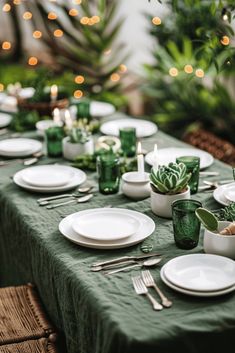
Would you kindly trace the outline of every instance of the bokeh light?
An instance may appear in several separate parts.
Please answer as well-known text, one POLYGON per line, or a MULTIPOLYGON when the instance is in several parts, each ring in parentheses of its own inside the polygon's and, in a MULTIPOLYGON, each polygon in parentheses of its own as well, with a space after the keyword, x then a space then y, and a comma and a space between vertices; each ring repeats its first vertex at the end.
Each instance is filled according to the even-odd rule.
POLYGON ((83 96, 83 92, 81 90, 78 90, 74 91, 74 97, 78 99, 79 99, 83 96))
POLYGON ((2 48, 3 50, 7 50, 11 49, 11 43, 8 41, 4 41, 2 44, 2 48))
POLYGON ((123 64, 122 63, 119 67, 119 71, 120 73, 124 73, 127 72, 127 66, 123 64))
POLYGON ((116 73, 113 73, 110 77, 110 78, 112 82, 116 82, 120 80, 120 75, 116 73))
POLYGON ((33 37, 36 39, 38 39, 42 37, 42 32, 38 30, 35 30, 33 33, 33 37))
POLYGON ((11 7, 10 4, 6 3, 3 7, 2 9, 4 12, 8 12, 11 11, 11 7))
POLYGON ((54 36, 59 38, 60 37, 64 36, 63 35, 63 31, 59 29, 56 29, 54 32, 54 36))
POLYGON ((161 25, 161 19, 159 17, 156 17, 152 18, 152 23, 157 26, 160 25, 161 25))
POLYGON ((30 66, 34 66, 38 64, 38 59, 35 57, 31 57, 28 59, 28 63, 30 66))
POLYGON ((174 67, 173 67, 169 69, 169 75, 173 77, 179 76, 178 75, 178 69, 174 67))
POLYGON ((30 20, 32 17, 32 13, 28 11, 26 11, 23 15, 23 19, 28 20, 30 20))
POLYGON ((227 36, 223 36, 221 40, 220 39, 221 44, 225 46, 229 45, 230 41, 229 37, 227 36))
POLYGON ((72 9, 69 10, 69 15, 73 17, 78 15, 78 13, 79 13, 77 9, 72 8, 72 9))
POLYGON ((76 76, 74 80, 76 82, 74 83, 81 84, 85 81, 85 80, 84 76, 80 75, 76 76))
POLYGON ((4 91, 4 86, 1 82, 0 85, 0 92, 4 91))
POLYGON ((195 71, 195 75, 199 78, 203 78, 204 76, 205 75, 203 70, 199 68, 200 69, 198 69, 195 71))
POLYGON ((189 74, 193 73, 193 69, 192 65, 188 64, 184 66, 184 69, 185 73, 189 74))
POLYGON ((48 14, 48 18, 49 20, 53 20, 57 19, 57 14, 53 12, 49 12, 48 14))

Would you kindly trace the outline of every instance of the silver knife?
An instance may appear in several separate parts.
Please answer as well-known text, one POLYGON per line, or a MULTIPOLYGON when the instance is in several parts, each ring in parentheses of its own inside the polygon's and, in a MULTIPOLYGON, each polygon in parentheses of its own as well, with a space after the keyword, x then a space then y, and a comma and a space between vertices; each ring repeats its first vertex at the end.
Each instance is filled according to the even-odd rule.
POLYGON ((133 256, 125 256, 117 258, 114 259, 101 262, 96 262, 91 265, 93 267, 101 266, 106 265, 123 262, 125 261, 132 260, 139 260, 156 256, 160 256, 162 254, 156 253, 149 253, 149 254, 133 256))

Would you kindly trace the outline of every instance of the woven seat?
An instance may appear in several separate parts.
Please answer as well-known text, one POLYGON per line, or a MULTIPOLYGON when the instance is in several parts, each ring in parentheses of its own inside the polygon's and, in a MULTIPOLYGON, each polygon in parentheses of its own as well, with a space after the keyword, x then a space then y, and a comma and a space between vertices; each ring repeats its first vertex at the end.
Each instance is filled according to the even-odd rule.
POLYGON ((52 353, 56 352, 54 344, 56 337, 56 332, 53 326, 47 318, 43 310, 35 289, 32 285, 25 285, 23 286, 0 288, 0 352, 26 352, 44 353, 48 352, 52 353))
POLYGON ((184 141, 192 145, 208 152, 212 154, 216 158, 232 166, 235 166, 235 146, 227 141, 218 137, 212 133, 202 129, 197 129, 199 130, 192 131, 188 133, 184 136, 184 141))

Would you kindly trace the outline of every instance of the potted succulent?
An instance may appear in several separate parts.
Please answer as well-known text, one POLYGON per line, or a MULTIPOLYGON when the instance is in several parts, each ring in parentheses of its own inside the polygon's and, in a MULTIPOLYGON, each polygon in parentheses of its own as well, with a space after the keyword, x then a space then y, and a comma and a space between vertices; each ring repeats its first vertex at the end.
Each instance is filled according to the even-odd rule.
POLYGON ((150 174, 151 196, 151 208, 154 213, 159 216, 166 218, 171 218, 172 216, 171 205, 173 201, 180 199, 186 199, 190 198, 190 190, 188 184, 191 174, 187 174, 186 166, 182 163, 169 163, 169 166, 160 166, 156 171, 153 167, 150 174))
POLYGON ((64 158, 70 160, 74 160, 77 156, 85 154, 92 154, 94 149, 92 136, 91 135, 88 129, 80 127, 72 127, 68 132, 68 136, 63 139, 63 154, 64 158))

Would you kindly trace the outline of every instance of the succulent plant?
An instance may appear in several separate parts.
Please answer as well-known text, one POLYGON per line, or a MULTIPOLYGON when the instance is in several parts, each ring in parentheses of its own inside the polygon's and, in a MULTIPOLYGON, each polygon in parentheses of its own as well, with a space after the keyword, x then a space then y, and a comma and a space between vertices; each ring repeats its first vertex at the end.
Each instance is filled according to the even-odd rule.
POLYGON ((235 221, 235 202, 231 202, 229 205, 222 209, 220 211, 218 215, 219 220, 222 221, 231 221, 231 222, 235 221))
POLYGON ((73 143, 79 143, 83 144, 85 143, 89 140, 90 132, 88 130, 81 128, 74 127, 69 130, 68 135, 70 138, 70 142, 73 143))
POLYGON ((161 166, 156 170, 152 169, 150 176, 151 185, 154 191, 164 194, 176 194, 182 192, 186 187, 191 176, 190 172, 188 175, 185 164, 181 163, 169 163, 168 166, 161 166))

